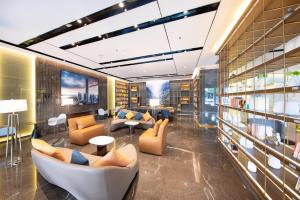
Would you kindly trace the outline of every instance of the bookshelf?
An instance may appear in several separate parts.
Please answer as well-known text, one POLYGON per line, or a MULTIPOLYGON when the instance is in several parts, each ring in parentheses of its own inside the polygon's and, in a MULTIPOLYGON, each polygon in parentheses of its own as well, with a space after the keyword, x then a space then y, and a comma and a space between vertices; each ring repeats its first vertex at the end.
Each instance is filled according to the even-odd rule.
POLYGON ((218 140, 228 154, 247 178, 264 199, 300 199, 300 190, 296 187, 300 172, 300 158, 295 148, 300 141, 300 63, 300 1, 258 0, 252 3, 243 20, 239 22, 235 29, 227 39, 219 51, 219 93, 218 140), (248 166, 249 162, 256 166, 257 172, 252 172, 248 166))
POLYGON ((141 97, 140 92, 140 85, 138 84, 130 84, 130 108, 135 108, 139 106, 140 106, 141 102, 140 101, 141 97))
POLYGON ((117 107, 124 108, 128 108, 128 83, 116 80, 115 83, 115 106, 117 107))

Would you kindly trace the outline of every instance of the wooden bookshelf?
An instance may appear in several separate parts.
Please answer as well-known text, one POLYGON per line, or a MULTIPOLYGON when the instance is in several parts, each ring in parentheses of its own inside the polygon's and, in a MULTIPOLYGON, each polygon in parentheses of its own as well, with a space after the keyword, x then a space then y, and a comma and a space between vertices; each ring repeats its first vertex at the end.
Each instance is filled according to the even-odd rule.
POLYGON ((128 108, 128 83, 124 82, 123 82, 116 80, 115 85, 115 106, 118 107, 124 108, 128 108))
POLYGON ((141 100, 140 85, 135 83, 131 83, 130 86, 130 108, 135 108, 141 105, 141 100))
MULTIPOLYGON (((300 142, 296 128, 300 123, 300 114, 292 115, 287 112, 287 102, 292 102, 300 106, 300 85, 297 81, 297 76, 292 77, 291 72, 300 72, 300 2, 295 0, 288 1, 274 0, 258 0, 253 2, 245 15, 244 19, 240 21, 236 28, 226 40, 219 51, 219 96, 218 139, 230 157, 242 170, 244 174, 254 185, 255 191, 259 191, 265 199, 300 199, 300 191, 295 189, 296 183, 300 175, 300 160, 293 157, 295 145, 300 142), (267 163, 270 155, 278 159, 281 165, 280 169, 273 168, 267 163), (266 136, 268 131, 262 132, 262 129, 254 129, 258 126, 271 129, 268 134, 274 137, 277 133, 276 143, 272 143, 266 136), (240 143, 242 136, 253 143, 253 148, 247 148, 240 143), (257 173, 251 172, 247 169, 247 161, 253 162, 257 168, 257 173), (278 103, 282 103, 284 111, 280 114, 273 113, 278 103), (234 144, 238 150, 235 154, 229 146, 234 144), (281 125, 279 130, 274 123, 281 125), (261 139, 257 134, 264 135, 261 139), (235 103, 236 99, 239 103, 235 103)), ((296 105, 292 111, 298 113, 296 105)))

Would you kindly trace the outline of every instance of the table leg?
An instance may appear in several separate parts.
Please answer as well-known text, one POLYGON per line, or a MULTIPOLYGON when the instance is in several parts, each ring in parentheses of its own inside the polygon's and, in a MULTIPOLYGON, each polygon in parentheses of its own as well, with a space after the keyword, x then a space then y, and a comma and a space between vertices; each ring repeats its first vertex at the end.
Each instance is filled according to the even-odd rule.
POLYGON ((105 156, 107 153, 107 148, 106 147, 108 146, 104 145, 106 146, 97 146, 97 156, 105 156))

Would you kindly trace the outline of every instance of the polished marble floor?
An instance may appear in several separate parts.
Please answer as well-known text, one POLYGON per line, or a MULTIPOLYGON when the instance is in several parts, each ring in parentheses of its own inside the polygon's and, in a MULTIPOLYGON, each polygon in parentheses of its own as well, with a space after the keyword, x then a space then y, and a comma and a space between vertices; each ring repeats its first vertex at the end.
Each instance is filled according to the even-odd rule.
MULTIPOLYGON (((129 192, 125 199, 146 200, 203 200, 239 200, 256 199, 253 195, 241 180, 221 148, 216 139, 216 129, 197 129, 193 127, 192 118, 185 116, 178 116, 177 119, 168 127, 167 146, 163 156, 157 156, 139 153, 139 157, 140 167, 139 174, 131 188, 132 193, 129 192)), ((32 161, 30 154, 30 143, 29 139, 24 139, 23 144, 23 162, 15 168, 4 168, 5 147, 4 144, 0 144, 0 200, 4 199, 8 199, 12 200, 16 199, 29 200, 34 199, 39 200, 50 199, 76 199, 70 194, 64 190, 48 183, 37 173, 32 161)), ((142 134, 142 130, 137 130, 133 136, 129 136, 129 130, 126 128, 110 133, 109 129, 110 119, 98 122, 105 124, 107 134, 116 138, 117 147, 130 143, 134 144, 137 148, 138 135, 142 134)), ((53 141, 55 137, 61 136, 65 137, 65 147, 76 148, 83 152, 92 153, 96 151, 96 147, 92 145, 87 145, 82 147, 69 144, 67 134, 67 132, 62 132, 57 135, 50 134, 42 138, 48 141, 53 141)))

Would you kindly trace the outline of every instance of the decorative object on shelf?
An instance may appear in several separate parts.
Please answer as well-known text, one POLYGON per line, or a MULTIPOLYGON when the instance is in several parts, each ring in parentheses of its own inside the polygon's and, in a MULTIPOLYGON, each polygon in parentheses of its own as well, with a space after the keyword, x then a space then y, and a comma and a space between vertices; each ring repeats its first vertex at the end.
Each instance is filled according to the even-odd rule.
POLYGON ((257 168, 255 164, 251 161, 248 161, 247 163, 247 167, 250 172, 256 173, 257 172, 257 168))
POLYGON ((299 106, 298 102, 294 101, 290 101, 286 102, 286 114, 289 115, 300 115, 299 110, 300 109, 299 106))
POLYGON ((298 71, 292 71, 288 72, 288 85, 291 86, 300 86, 300 71, 296 70, 298 71))
POLYGON ((278 101, 274 103, 273 108, 273 112, 277 114, 281 114, 284 113, 284 101, 278 101))
POLYGON ((295 147, 294 149, 293 156, 293 157, 297 159, 300 151, 300 143, 298 142, 295 147))
POLYGON ((253 146, 253 142, 252 142, 244 137, 245 136, 241 136, 239 139, 239 143, 244 147, 248 149, 253 149, 254 145, 253 146))
POLYGON ((22 150, 21 137, 21 133, 19 133, 20 122, 18 113, 20 112, 27 111, 27 100, 25 99, 12 100, 14 99, 10 100, 0 100, 0 113, 5 114, 9 113, 8 114, 8 130, 6 142, 6 160, 7 162, 8 155, 8 151, 9 139, 10 141, 10 162, 6 163, 12 167, 16 165, 20 162, 22 161, 22 150), (18 145, 19 143, 19 151, 17 155, 17 159, 13 161, 13 148, 14 144, 18 145), (11 132, 9 131, 14 131, 12 130, 16 130, 15 132, 11 132))
POLYGON ((265 140, 266 136, 272 136, 273 134, 273 128, 271 126, 267 126, 259 124, 253 124, 254 128, 254 133, 251 134, 255 135, 259 140, 265 140))
POLYGON ((281 138, 279 133, 274 133, 274 134, 270 136, 266 136, 266 138, 265 138, 268 143, 272 144, 279 145, 280 141, 281 143, 281 138))
POLYGON ((281 164, 279 159, 278 159, 274 156, 269 154, 268 157, 268 165, 273 168, 275 169, 279 169, 281 168, 281 164))
POLYGON ((300 192, 300 176, 299 176, 296 183, 295 190, 298 190, 296 191, 300 192))

